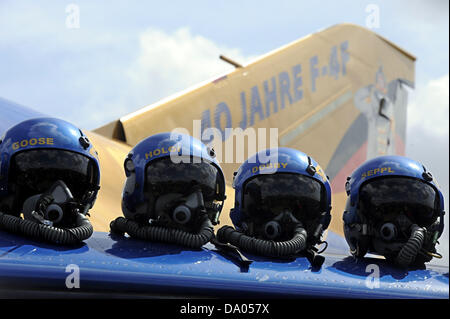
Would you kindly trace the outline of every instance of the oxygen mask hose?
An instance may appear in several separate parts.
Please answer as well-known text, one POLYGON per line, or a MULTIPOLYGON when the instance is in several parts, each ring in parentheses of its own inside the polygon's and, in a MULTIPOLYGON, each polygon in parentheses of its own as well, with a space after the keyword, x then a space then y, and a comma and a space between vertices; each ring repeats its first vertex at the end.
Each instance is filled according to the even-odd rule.
POLYGON ((177 244, 196 249, 200 248, 207 243, 213 238, 214 232, 212 223, 207 215, 203 215, 200 228, 197 233, 190 233, 184 230, 148 225, 140 225, 136 222, 123 217, 119 217, 110 223, 110 228, 112 233, 122 234, 127 233, 132 237, 138 238, 143 240, 154 241, 177 244))
POLYGON ((414 224, 411 227, 411 235, 406 244, 402 248, 398 254, 395 260, 398 265, 404 268, 406 268, 413 263, 417 255, 421 249, 424 242, 426 230, 414 224))
POLYGON ((86 216, 80 213, 77 214, 75 226, 74 228, 59 228, 32 221, 22 219, 22 218, 0 212, 0 228, 15 234, 25 235, 32 238, 42 240, 51 243, 61 245, 75 245, 90 237, 93 233, 93 229, 92 225, 86 216))
POLYGON ((195 188, 193 192, 182 200, 182 202, 177 204, 168 218, 173 220, 178 226, 172 227, 167 227, 152 225, 142 225, 133 220, 128 219, 121 217, 116 218, 110 225, 111 232, 119 234, 127 233, 132 237, 138 238, 144 240, 177 244, 196 249, 200 248, 214 237, 214 230, 213 225, 206 211, 202 193, 200 188, 195 188), (177 227, 184 226, 194 220, 194 215, 198 216, 196 225, 200 225, 199 230, 195 233, 191 232, 193 227, 191 226, 186 230, 177 227), (198 215, 193 213, 197 211, 198 215))
POLYGON ((236 230, 230 226, 224 226, 218 230, 217 239, 221 242, 231 244, 246 251, 269 257, 285 257, 294 255, 306 249, 307 233, 300 223, 295 228, 293 238, 287 241, 278 242, 271 240, 256 239, 256 238, 248 236, 236 230))

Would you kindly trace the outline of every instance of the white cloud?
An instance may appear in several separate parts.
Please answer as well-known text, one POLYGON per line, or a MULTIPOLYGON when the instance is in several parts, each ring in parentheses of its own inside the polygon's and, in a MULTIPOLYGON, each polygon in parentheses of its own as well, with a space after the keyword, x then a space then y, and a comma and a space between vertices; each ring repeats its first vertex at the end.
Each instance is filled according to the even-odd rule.
MULTIPOLYGON (((255 57, 245 57, 238 49, 223 47, 204 37, 192 34, 188 28, 184 27, 170 33, 154 28, 149 28, 143 32, 130 38, 125 38, 122 34, 113 39, 98 32, 93 33, 89 42, 80 47, 73 46, 67 51, 67 39, 60 37, 51 39, 51 50, 46 43, 37 48, 40 53, 42 47, 58 58, 53 62, 58 71, 54 74, 44 73, 46 77, 45 81, 52 85, 35 94, 42 99, 40 104, 45 105, 43 112, 66 119, 85 129, 94 129, 175 93, 224 73, 232 71, 234 67, 220 60, 218 55, 223 54, 243 64, 255 57), (55 92, 64 93, 64 104, 55 103, 55 92), (99 43, 95 39, 102 39, 99 43), (52 77, 58 77, 57 81, 52 77)), ((84 35, 77 37, 77 41, 86 37, 87 30, 80 28, 84 35)))
POLYGON ((441 244, 438 249, 444 257, 442 260, 433 260, 433 263, 445 265, 449 265, 449 226, 448 222, 449 200, 449 93, 449 74, 439 78, 431 80, 423 86, 418 86, 415 93, 412 94, 412 100, 408 107, 408 125, 407 134, 406 155, 424 164, 427 169, 432 172, 439 185, 444 196, 446 214, 444 232, 440 240, 441 244))
POLYGON ((0 89, 7 98, 40 110, 44 113, 63 118, 85 129, 93 129, 184 89, 233 69, 233 67, 219 59, 219 55, 223 54, 243 64, 253 58, 244 56, 239 49, 224 47, 205 37, 192 33, 188 27, 181 27, 170 33, 151 26, 143 32, 132 29, 108 28, 95 22, 94 16, 100 10, 84 2, 80 7, 81 27, 77 29, 68 29, 65 24, 67 15, 65 9, 67 4, 48 6, 38 6, 32 2, 17 4, 13 2, 1 2, 0 7, 0 47, 9 48, 3 53, 2 60, 16 63, 20 60, 20 67, 8 67, 12 63, 5 62, 4 80, 0 82, 0 89), (26 97, 22 94, 24 86, 28 88, 26 97))
POLYGON ((139 96, 140 106, 144 106, 201 82, 230 71, 235 68, 218 59, 219 55, 223 54, 243 64, 253 58, 244 56, 239 50, 220 46, 205 37, 192 34, 188 28, 183 27, 170 34, 160 30, 152 28, 148 29, 140 35, 140 51, 138 59, 131 65, 127 72, 133 92, 139 96))
POLYGON ((413 127, 420 126, 438 135, 448 135, 449 131, 449 73, 437 79, 431 80, 423 87, 418 87, 417 92, 413 93, 411 102, 408 108, 408 126, 413 127))
MULTIPOLYGON (((219 59, 219 55, 223 54, 243 64, 255 57, 246 57, 237 49, 223 47, 204 37, 192 34, 188 28, 180 28, 171 34, 155 28, 150 28, 137 36, 135 42, 128 40, 129 44, 136 48, 136 53, 125 58, 118 56, 113 57, 107 53, 109 45, 103 45, 99 48, 97 53, 91 54, 83 60, 74 60, 70 66, 70 71, 74 76, 69 81, 69 86, 83 97, 76 109, 62 111, 65 118, 87 129, 94 129, 173 94, 226 72, 232 71, 233 67, 219 59), (80 119, 80 113, 90 114, 80 119)), ((110 47, 116 49, 119 44, 111 42, 110 47)))

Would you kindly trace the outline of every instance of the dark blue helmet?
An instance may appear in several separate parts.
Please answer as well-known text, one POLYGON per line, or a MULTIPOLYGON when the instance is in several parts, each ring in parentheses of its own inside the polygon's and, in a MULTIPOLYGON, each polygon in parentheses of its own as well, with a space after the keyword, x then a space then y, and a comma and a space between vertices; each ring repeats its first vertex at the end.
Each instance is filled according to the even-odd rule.
POLYGON ((70 123, 56 118, 37 118, 24 121, 8 129, 0 140, 0 209, 16 216, 20 214, 24 201, 31 196, 48 191, 56 181, 64 181, 76 201, 84 203, 84 214, 93 206, 98 192, 100 180, 100 172, 97 154, 93 146, 81 130, 70 123))
POLYGON ((346 208, 343 215, 345 236, 353 256, 362 257, 367 251, 383 255, 388 258, 395 258, 407 243, 409 238, 413 238, 415 232, 421 232, 416 237, 425 237, 414 245, 420 245, 421 250, 415 252, 414 256, 408 256, 411 260, 420 255, 432 257, 436 255, 434 246, 443 231, 444 223, 444 201, 443 196, 436 181, 423 165, 416 161, 402 156, 382 156, 367 161, 354 171, 351 176, 347 178, 346 191, 348 196, 346 208))
POLYGON ((289 148, 278 148, 261 151, 252 156, 240 166, 234 177, 233 186, 235 190, 235 205, 229 215, 236 229, 252 236, 273 239, 279 237, 284 230, 279 228, 278 223, 282 223, 278 217, 289 211, 292 221, 301 222, 309 234, 317 233, 316 240, 329 225, 331 218, 330 212, 331 208, 331 187, 325 172, 314 159, 300 151, 289 148))
POLYGON ((217 224, 225 196, 225 179, 221 168, 215 156, 214 150, 208 147, 200 141, 188 135, 179 133, 161 133, 149 137, 138 143, 130 152, 124 163, 124 167, 127 178, 122 197, 122 209, 126 218, 146 224, 150 221, 158 222, 163 225, 177 223, 181 225, 187 225, 189 220, 194 220, 191 215, 191 211, 198 206, 204 206, 212 222, 217 224), (201 198, 197 195, 201 194, 201 198), (221 200, 222 204, 218 204, 221 200))

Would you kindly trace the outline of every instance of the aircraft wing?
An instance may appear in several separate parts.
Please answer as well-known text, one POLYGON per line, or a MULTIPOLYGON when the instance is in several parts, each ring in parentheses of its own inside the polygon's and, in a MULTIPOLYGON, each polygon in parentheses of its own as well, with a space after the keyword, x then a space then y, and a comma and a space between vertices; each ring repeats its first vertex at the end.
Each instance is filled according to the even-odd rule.
MULTIPOLYGON (((102 174, 101 189, 90 218, 97 232, 81 246, 74 248, 57 247, 0 231, 0 297, 43 296, 142 296, 147 297, 232 296, 298 297, 305 296, 371 298, 449 298, 448 268, 427 264, 424 269, 401 270, 386 264, 385 260, 370 256, 358 262, 351 258, 342 232, 342 215, 346 199, 344 184, 347 176, 365 160, 379 154, 404 154, 406 123, 407 94, 404 85, 414 86, 414 57, 387 40, 361 27, 344 24, 326 29, 298 40, 228 74, 151 105, 91 132, 85 132, 99 153, 102 174), (321 163, 332 184, 332 220, 326 236, 329 246, 324 255, 326 260, 320 270, 312 269, 306 257, 299 257, 294 260, 273 260, 247 255, 254 262, 246 269, 210 243, 195 251, 171 245, 144 242, 126 237, 112 237, 108 234, 110 221, 122 215, 120 201, 124 183, 123 160, 134 145, 147 136, 176 128, 185 128, 196 137, 196 124, 201 134, 205 128, 214 127, 222 131, 227 127, 246 129, 279 128, 278 145, 300 149, 321 163), (377 119, 380 96, 388 99, 391 117, 389 123, 377 119), (75 275, 79 275, 79 289, 75 275)), ((42 114, 0 98, 0 136, 12 125, 42 114)), ((221 225, 230 224, 229 211, 234 202, 234 191, 231 187, 232 174, 240 164, 235 158, 228 163, 224 157, 223 164, 227 182, 227 200, 221 215, 221 225)), ((215 146, 216 150, 231 140, 225 133, 215 146)), ((244 143, 243 150, 249 149, 249 145, 244 143)))
POLYGON ((422 269, 403 271, 387 265, 383 259, 370 258, 357 262, 346 254, 346 244, 343 238, 335 234, 327 235, 330 245, 325 254, 325 262, 320 270, 313 270, 305 256, 290 260, 272 260, 248 254, 253 263, 247 268, 235 263, 209 243, 199 250, 184 249, 179 246, 147 242, 126 237, 113 238, 109 233, 97 232, 82 245, 73 249, 59 247, 40 243, 9 234, 0 232, 0 298, 47 297, 55 298, 88 297, 162 298, 167 297, 189 298, 194 297, 258 298, 299 297, 365 298, 449 298, 448 269, 435 266, 422 269))

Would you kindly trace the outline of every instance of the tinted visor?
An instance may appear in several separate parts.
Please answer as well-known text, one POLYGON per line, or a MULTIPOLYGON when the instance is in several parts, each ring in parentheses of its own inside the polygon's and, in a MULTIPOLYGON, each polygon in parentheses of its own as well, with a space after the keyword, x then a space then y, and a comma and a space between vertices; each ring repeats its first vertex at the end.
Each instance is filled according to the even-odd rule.
POLYGON ((298 220, 303 220, 317 217, 317 214, 321 211, 322 185, 317 181, 309 177, 297 174, 288 174, 281 173, 275 174, 260 175, 248 181, 244 187, 244 192, 243 206, 250 215, 256 214, 260 217, 265 214, 268 219, 283 212, 287 209, 291 211, 298 220))
POLYGON ((363 205, 364 211, 367 217, 382 221, 391 220, 401 213, 406 214, 413 222, 418 223, 420 227, 431 223, 434 219, 437 195, 433 187, 419 180, 409 178, 397 177, 383 178, 375 179, 363 185, 360 190, 360 199, 363 205))
POLYGON ((146 189, 159 194, 165 194, 174 193, 185 194, 190 193, 195 186, 200 186, 205 200, 214 200, 218 191, 218 185, 219 173, 216 167, 206 162, 196 163, 182 163, 174 163, 169 157, 160 159, 150 162, 146 169, 146 189))
POLYGON ((69 188, 74 198, 81 199, 90 186, 95 182, 94 165, 88 157, 73 152, 60 150, 46 149, 39 149, 21 152, 14 156, 12 163, 12 172, 10 175, 10 180, 16 183, 24 190, 32 194, 42 193, 46 191, 58 180, 64 181, 69 188))

